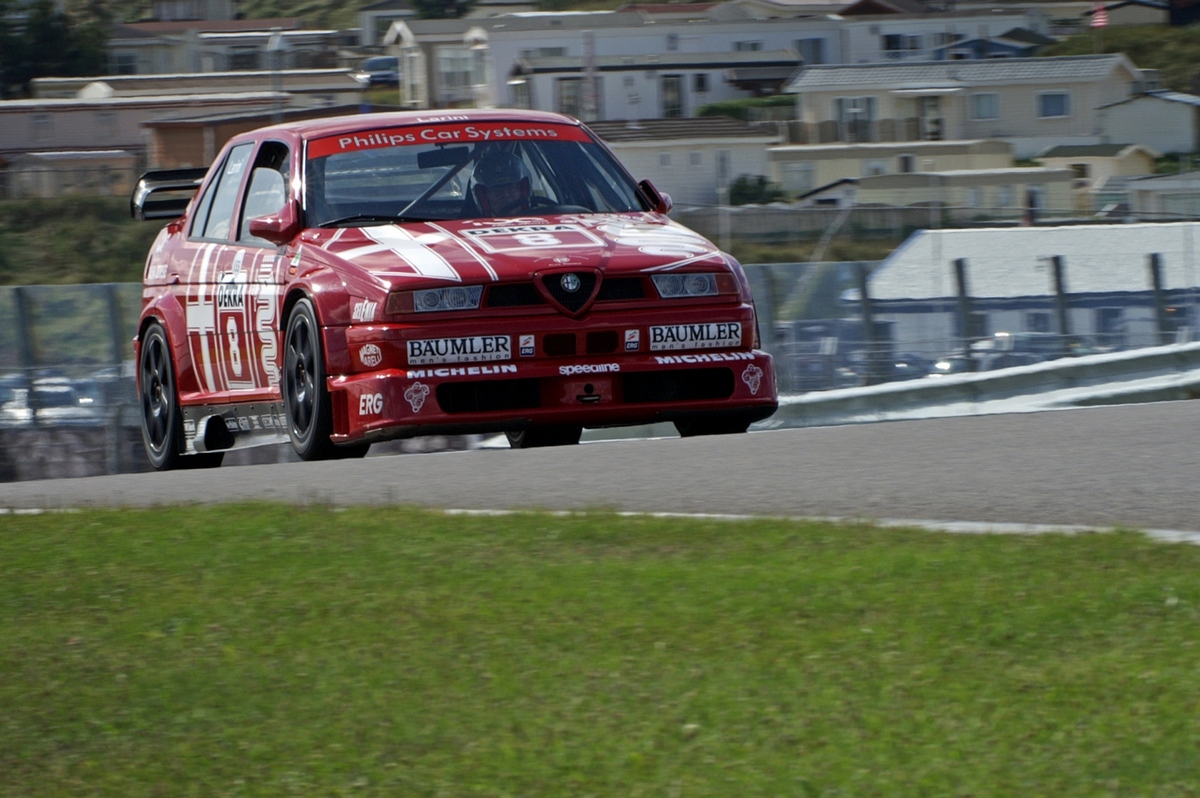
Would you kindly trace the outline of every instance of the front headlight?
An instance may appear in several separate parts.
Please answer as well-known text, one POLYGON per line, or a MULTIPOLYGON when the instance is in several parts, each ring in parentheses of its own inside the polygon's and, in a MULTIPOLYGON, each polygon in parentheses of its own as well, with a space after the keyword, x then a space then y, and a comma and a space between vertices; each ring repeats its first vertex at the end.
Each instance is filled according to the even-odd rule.
POLYGON ((665 299, 712 296, 720 294, 737 294, 736 283, 731 273, 670 273, 652 275, 652 280, 660 297, 665 299))
POLYGON ((479 309, 483 288, 479 286, 454 286, 445 288, 398 292, 394 292, 389 295, 386 307, 387 314, 442 312, 479 309))

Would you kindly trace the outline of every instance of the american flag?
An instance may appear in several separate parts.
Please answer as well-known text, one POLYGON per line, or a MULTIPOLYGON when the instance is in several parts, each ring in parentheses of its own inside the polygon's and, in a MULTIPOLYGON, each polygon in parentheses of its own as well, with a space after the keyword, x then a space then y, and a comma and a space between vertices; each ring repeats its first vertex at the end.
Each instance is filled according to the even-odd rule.
POLYGON ((1102 2, 1098 2, 1094 5, 1090 27, 1095 28, 1102 28, 1108 26, 1108 14, 1106 6, 1102 2))

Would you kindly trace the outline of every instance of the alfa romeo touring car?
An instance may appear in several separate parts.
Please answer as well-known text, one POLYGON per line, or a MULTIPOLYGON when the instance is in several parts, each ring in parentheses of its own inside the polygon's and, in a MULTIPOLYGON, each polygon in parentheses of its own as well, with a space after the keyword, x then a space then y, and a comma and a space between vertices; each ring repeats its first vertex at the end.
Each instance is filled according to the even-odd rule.
POLYGON ((137 183, 130 205, 135 218, 169 220, 152 246, 144 268, 143 308, 134 344, 145 448, 154 468, 212 467, 228 449, 289 440, 301 459, 359 457, 376 441, 427 434, 505 432, 514 448, 577 443, 583 428, 673 421, 682 436, 739 432, 773 412, 778 402, 772 360, 759 347, 754 306, 743 271, 733 258, 667 217, 672 203, 648 181, 636 182, 607 148, 580 122, 561 115, 524 111, 453 111, 361 115, 281 124, 233 137, 208 168, 148 172, 137 183))

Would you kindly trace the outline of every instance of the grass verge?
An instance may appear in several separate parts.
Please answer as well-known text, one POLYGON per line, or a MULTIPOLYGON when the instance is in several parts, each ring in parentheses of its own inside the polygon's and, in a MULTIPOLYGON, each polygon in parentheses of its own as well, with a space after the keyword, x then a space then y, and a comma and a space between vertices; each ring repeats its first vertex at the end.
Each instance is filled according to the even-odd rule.
POLYGON ((0 517, 0 795, 351 795, 622 796, 1195 795, 1200 771, 1200 701, 1196 693, 1200 549, 1151 543, 1137 534, 1028 537, 966 536, 770 520, 739 523, 609 516, 453 517, 405 508, 339 511, 264 505, 0 517))

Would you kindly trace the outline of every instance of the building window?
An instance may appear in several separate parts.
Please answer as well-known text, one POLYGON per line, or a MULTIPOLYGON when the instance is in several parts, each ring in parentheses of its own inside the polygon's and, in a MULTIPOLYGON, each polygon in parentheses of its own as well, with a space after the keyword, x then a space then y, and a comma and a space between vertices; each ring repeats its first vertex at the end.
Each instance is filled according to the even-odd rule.
POLYGON ((1015 190, 1013 186, 1009 185, 1005 185, 997 187, 997 206, 1001 208, 1009 208, 1014 206, 1015 202, 1015 190))
POLYGON ((662 118, 679 118, 684 116, 682 75, 664 75, 661 79, 662 118))
POLYGON ((693 76, 693 91, 696 93, 703 93, 709 91, 709 77, 707 73, 695 73, 693 76))
POLYGON ((762 41, 736 41, 734 44, 734 51, 739 52, 744 52, 761 51, 763 47, 762 41))
POLYGON ((30 119, 31 135, 33 141, 40 142, 46 142, 53 138, 54 134, 53 115, 46 113, 34 113, 30 119))
POLYGON ((999 118, 999 95, 995 93, 980 93, 971 95, 970 106, 972 120, 989 120, 999 118))
POLYGON ((1070 109, 1069 94, 1065 92, 1050 92, 1037 95, 1038 118, 1055 118, 1066 117, 1070 115, 1070 109))
POLYGON ((523 79, 510 82, 512 106, 516 108, 527 109, 532 109, 532 99, 530 85, 528 80, 523 79))
POLYGON ((839 139, 848 142, 866 142, 873 141, 873 123, 875 118, 876 98, 871 97, 834 98, 834 117, 839 126, 839 139))
POLYGON ((230 71, 254 71, 259 69, 259 59, 260 53, 258 48, 238 48, 232 50, 228 56, 228 67, 230 71))
POLYGON ((813 189, 815 169, 812 162, 793 162, 782 164, 782 187, 784 191, 794 194, 804 193, 813 189))
POLYGON ((131 75, 138 74, 138 58, 136 53, 123 53, 119 52, 112 55, 110 68, 113 74, 120 75, 131 75))
POLYGON ((1077 179, 1087 180, 1090 176, 1090 166, 1086 163, 1075 163, 1068 166, 1073 172, 1076 178, 1077 179))
POLYGON ((635 80, 633 76, 628 75, 623 78, 623 86, 628 89, 633 88, 635 84, 635 80))
POLYGON ((670 167, 671 163, 671 157, 669 152, 664 152, 659 154, 659 166, 663 168, 670 167))
POLYGON ((438 84, 447 95, 443 98, 448 101, 463 99, 461 92, 484 81, 481 71, 482 61, 474 56, 474 51, 464 48, 440 48, 437 54, 438 84))
POLYGON ((520 57, 523 59, 536 58, 563 57, 567 55, 566 47, 542 47, 538 48, 524 49, 520 50, 520 57))
POLYGON ((679 46, 679 35, 676 33, 670 33, 666 35, 666 51, 671 52, 677 51, 679 46))
POLYGON ((826 63, 825 42, 824 38, 808 38, 795 41, 796 49, 806 65, 817 65, 826 63))
POLYGON ((573 77, 571 78, 559 78, 556 82, 556 110, 560 113, 579 118, 582 110, 582 82, 580 78, 573 77))
POLYGON ((922 35, 887 34, 882 37, 882 48, 885 56, 891 58, 904 58, 907 54, 917 52, 922 49, 922 35))
POLYGON ((111 142, 117 138, 117 114, 113 111, 100 111, 95 113, 95 134, 101 144, 111 142))
POLYGON ((1025 330, 1029 332, 1046 333, 1051 332, 1051 313, 1042 311, 1030 311, 1025 313, 1025 330))
POLYGON ((966 192, 966 206, 973 209, 978 208, 982 205, 982 187, 969 187, 966 192))
POLYGON ((691 151, 689 154, 689 166, 694 167, 698 167, 702 165, 702 153, 699 151, 691 151))
POLYGON ((902 154, 898 156, 898 171, 901 173, 911 173, 915 171, 915 156, 911 154, 902 154))
POLYGON ((867 159, 863 165, 863 176, 868 177, 877 176, 886 174, 886 163, 880 159, 867 159))

